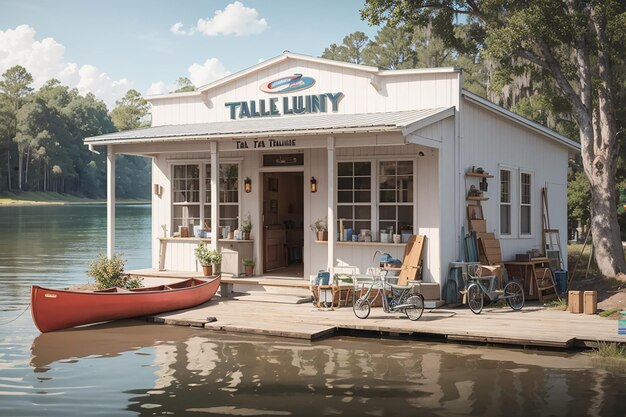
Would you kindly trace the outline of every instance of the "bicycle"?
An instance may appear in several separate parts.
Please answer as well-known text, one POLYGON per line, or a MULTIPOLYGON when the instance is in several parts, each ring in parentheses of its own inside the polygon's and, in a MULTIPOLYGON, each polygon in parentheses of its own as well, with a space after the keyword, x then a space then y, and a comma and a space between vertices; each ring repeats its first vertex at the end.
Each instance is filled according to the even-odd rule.
MULTIPOLYGON (((380 295, 382 301, 382 305, 384 313, 399 312, 403 312, 411 321, 417 321, 422 316, 424 309, 424 300, 423 295, 415 292, 417 287, 410 285, 406 286, 402 286, 389 283, 386 278, 386 272, 382 272, 365 277, 371 282, 366 292, 357 298, 356 297, 357 289, 360 293, 364 287, 358 288, 358 279, 355 275, 354 282, 355 286, 353 294, 353 310, 355 315, 360 319, 366 319, 369 315, 371 311, 371 306, 380 295), (370 300, 370 296, 375 289, 377 291, 373 299, 370 300)), ((363 280, 363 275, 359 278, 363 280)))
POLYGON ((496 302, 500 300, 505 300, 509 307, 515 310, 520 310, 524 304, 524 294, 522 286, 518 282, 511 280, 508 281, 503 290, 498 290, 495 288, 496 284, 496 276, 481 276, 481 265, 473 265, 468 268, 468 284, 466 292, 468 305, 471 311, 475 314, 480 314, 483 308, 485 298, 488 298, 490 302, 496 302))

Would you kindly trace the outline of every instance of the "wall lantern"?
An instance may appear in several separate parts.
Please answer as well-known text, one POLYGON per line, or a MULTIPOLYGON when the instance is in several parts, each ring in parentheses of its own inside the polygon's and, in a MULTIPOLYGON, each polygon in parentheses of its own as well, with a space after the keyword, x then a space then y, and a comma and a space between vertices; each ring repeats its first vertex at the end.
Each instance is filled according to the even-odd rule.
POLYGON ((310 190, 312 193, 316 193, 317 191, 317 180, 313 177, 311 177, 310 184, 310 190))
POLYGON ((244 181, 244 189, 245 193, 250 193, 252 189, 251 186, 251 179, 248 177, 246 177, 244 181))

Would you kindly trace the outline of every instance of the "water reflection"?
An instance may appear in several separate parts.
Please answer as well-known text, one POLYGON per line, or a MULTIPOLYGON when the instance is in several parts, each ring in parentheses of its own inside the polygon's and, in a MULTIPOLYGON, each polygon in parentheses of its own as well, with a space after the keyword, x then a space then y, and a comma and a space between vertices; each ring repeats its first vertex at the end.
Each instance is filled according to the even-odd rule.
MULTIPOLYGON (((402 341, 385 341, 344 338, 314 343, 238 335, 129 321, 38 335, 28 312, 6 325, 0 326, 0 416, 52 416, 255 415, 422 415, 518 415, 625 416, 626 377, 622 374, 599 370, 581 354, 531 352, 402 341)), ((104 206, 69 206, 61 207, 13 207, 0 209, 0 322, 11 320, 28 305, 30 285, 36 283, 57 288, 85 282, 86 263, 105 250, 106 210, 104 206)), ((150 206, 121 206, 117 208, 117 250, 125 253, 129 268, 142 268, 150 265, 150 206)))
MULTIPOLYGON (((128 396, 127 410, 142 416, 161 415, 477 415, 485 416, 506 415, 582 415, 623 416, 626 411, 624 376, 594 369, 592 363, 584 355, 510 350, 404 341, 378 341, 344 338, 314 343, 294 340, 244 336, 173 327, 128 322, 40 335, 33 343, 31 365, 38 374, 54 374, 55 368, 73 361, 79 368, 82 362, 107 361, 107 368, 121 366, 150 369, 139 377, 130 372, 124 377, 133 389, 120 392, 128 396)), ((54 386, 56 377, 52 376, 41 384, 54 386)))

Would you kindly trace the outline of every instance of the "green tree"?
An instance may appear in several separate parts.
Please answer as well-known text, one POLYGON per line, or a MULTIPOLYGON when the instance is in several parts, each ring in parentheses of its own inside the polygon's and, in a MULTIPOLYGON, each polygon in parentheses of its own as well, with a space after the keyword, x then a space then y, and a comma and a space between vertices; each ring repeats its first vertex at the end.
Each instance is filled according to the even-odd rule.
MULTIPOLYGON (((149 198, 151 177, 151 162, 149 158, 127 155, 119 155, 116 160, 116 195, 122 198, 149 198)), ((116 107, 111 113, 111 117, 116 128, 121 131, 135 129, 149 126, 149 122, 144 120, 149 113, 149 105, 145 99, 136 90, 130 89, 122 99, 116 102, 116 107)), ((190 81, 181 77, 179 80, 179 85, 184 84, 191 85, 190 81)))
POLYGON ((194 85, 192 83, 189 78, 185 77, 179 77, 176 82, 176 85, 179 87, 174 91, 175 93, 188 92, 195 91, 196 89, 194 85))
POLYGON ((617 103, 614 91, 620 79, 614 68, 624 63, 626 51, 623 47, 626 40, 626 3, 616 0, 530 0, 526 1, 500 0, 487 2, 435 0, 417 0, 409 2, 400 0, 368 0, 360 15, 376 26, 384 21, 393 26, 423 27, 431 24, 434 31, 444 42, 460 51, 483 51, 498 62, 498 72, 506 79, 531 69, 552 80, 571 107, 579 131, 583 168, 591 187, 590 218, 597 265, 604 276, 613 276, 626 271, 626 263, 621 242, 616 207, 616 175, 619 155, 615 109, 617 103), (469 26, 469 36, 462 38, 456 30, 461 14, 469 26))
POLYGON ((111 118, 117 130, 121 131, 140 128, 148 126, 150 124, 144 120, 149 113, 149 104, 141 95, 138 91, 131 89, 126 92, 124 97, 116 102, 116 106, 111 112, 111 118))
POLYGON ((332 44, 324 50, 321 57, 324 58, 339 61, 349 62, 357 64, 361 64, 364 62, 363 57, 363 52, 369 41, 369 39, 366 34, 360 31, 358 31, 344 37, 341 45, 332 44))
POLYGON ((363 53, 366 64, 389 70, 415 68, 417 61, 416 49, 413 42, 413 31, 403 27, 384 26, 376 35, 374 41, 368 44, 363 53))
MULTIPOLYGON (((17 133, 17 113, 33 90, 31 86, 33 79, 31 74, 22 66, 17 65, 10 68, 3 73, 0 82, 0 94, 6 102, 5 109, 6 114, 5 119, 7 123, 5 130, 5 139, 7 150, 7 185, 9 190, 12 189, 11 174, 12 176, 11 161, 11 151, 12 147, 11 142, 14 141, 17 133)), ((19 174, 21 178, 21 170, 19 174)))

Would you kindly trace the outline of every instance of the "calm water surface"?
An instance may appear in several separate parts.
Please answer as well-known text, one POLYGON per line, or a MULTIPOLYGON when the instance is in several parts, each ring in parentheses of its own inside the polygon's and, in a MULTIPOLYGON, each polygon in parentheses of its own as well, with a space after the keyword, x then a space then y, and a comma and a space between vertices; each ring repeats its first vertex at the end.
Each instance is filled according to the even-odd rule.
MULTIPOLYGON (((236 335, 130 321, 40 335, 32 323, 29 310, 15 319, 28 306, 31 283, 60 287, 86 282, 86 264, 105 249, 106 208, 102 206, 0 208, 0 304, 0 416, 198 416, 221 415, 244 416, 282 415, 299 416, 331 415, 380 416, 467 416, 626 416, 626 376, 623 370, 597 365, 586 354, 526 351, 397 340, 387 341, 342 337, 314 343, 284 339, 236 335)), ((142 268, 150 265, 150 206, 119 206, 117 210, 117 248, 128 259, 127 268, 142 268)))

